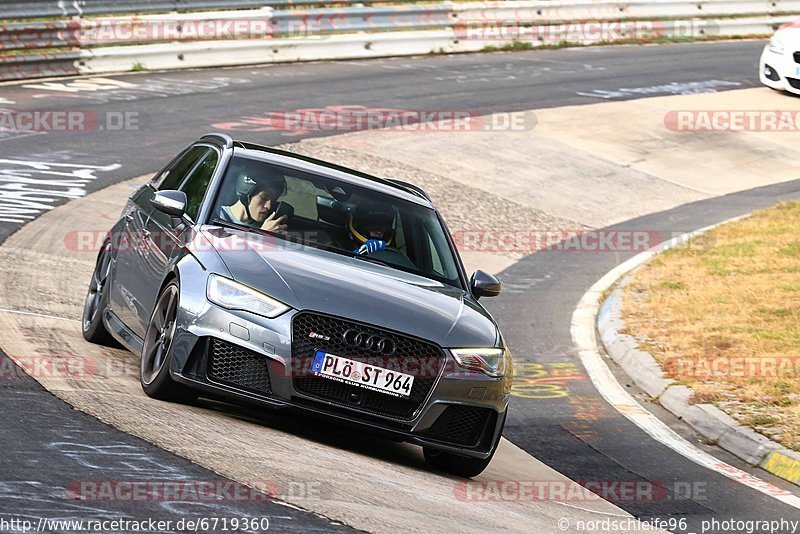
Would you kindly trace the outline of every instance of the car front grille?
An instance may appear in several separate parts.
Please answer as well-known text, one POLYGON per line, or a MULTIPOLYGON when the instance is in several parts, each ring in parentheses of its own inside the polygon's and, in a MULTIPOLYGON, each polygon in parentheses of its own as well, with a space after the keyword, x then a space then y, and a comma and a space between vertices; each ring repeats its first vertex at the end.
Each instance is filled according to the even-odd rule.
POLYGON ((445 359, 442 349, 435 345, 418 339, 362 324, 311 312, 301 312, 294 317, 292 325, 293 383, 297 391, 310 397, 330 402, 359 412, 402 419, 411 419, 428 396, 442 369, 445 359), (314 375, 311 370, 316 350, 385 368, 414 375, 414 382, 409 397, 403 398, 342 383, 320 376, 314 375), (386 352, 352 346, 345 339, 345 333, 355 330, 367 336, 374 336, 386 340, 394 349, 386 352))
POLYGON ((792 87, 796 89, 800 89, 800 79, 787 77, 787 80, 792 87))
POLYGON ((449 405, 429 428, 422 433, 425 437, 445 442, 468 446, 476 446, 495 411, 485 408, 456 405, 449 405))
POLYGON ((209 351, 208 376, 210 380, 233 386, 262 394, 271 394, 271 386, 267 358, 257 353, 230 343, 213 338, 211 342, 209 351))

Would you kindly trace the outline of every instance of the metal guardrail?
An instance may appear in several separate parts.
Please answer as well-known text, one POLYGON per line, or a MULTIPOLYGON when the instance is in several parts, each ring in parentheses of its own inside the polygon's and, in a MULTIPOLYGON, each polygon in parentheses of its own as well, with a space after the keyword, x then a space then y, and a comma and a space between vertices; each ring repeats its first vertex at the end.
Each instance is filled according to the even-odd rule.
MULTIPOLYGON (((482 45, 489 46, 517 40, 522 36, 535 46, 573 40, 566 24, 619 23, 643 21, 642 27, 649 25, 656 36, 674 37, 677 29, 684 28, 685 37, 709 36, 716 32, 727 36, 766 33, 786 21, 785 13, 800 13, 800 0, 506 0, 502 1, 426 4, 407 4, 371 7, 353 6, 326 8, 277 10, 269 7, 251 10, 82 17, 65 20, 14 22, 0 25, 0 80, 77 73, 69 62, 94 58, 124 57, 131 64, 144 62, 131 59, 142 45, 161 46, 157 53, 159 61, 169 55, 169 47, 213 40, 215 50, 191 51, 216 57, 214 64, 232 64, 219 55, 226 45, 230 49, 273 49, 273 55, 255 53, 249 63, 273 61, 280 55, 276 50, 291 41, 293 46, 305 46, 313 40, 320 58, 338 57, 318 46, 320 40, 362 33, 363 47, 368 50, 377 33, 402 35, 411 31, 448 30, 456 46, 460 40, 481 40, 480 31, 505 30, 508 35, 482 45), (731 34, 731 27, 742 33, 731 34)), ((212 0, 152 1, 138 0, 133 4, 117 0, 62 2, 34 0, 25 4, 34 13, 36 6, 52 10, 54 4, 65 6, 62 10, 87 8, 107 10, 113 7, 146 5, 155 10, 180 4, 182 9, 221 4, 212 0)), ((224 5, 246 7, 255 3, 250 0, 228 0, 224 5)), ((623 28, 620 39, 635 37, 634 28, 630 31, 623 28)), ((349 53, 355 55, 355 40, 347 40, 349 53)), ((278 0, 296 5, 311 0, 278 0)), ((17 6, 21 3, 0 1, 2 7, 17 6)), ((420 40, 412 36, 417 51, 424 46, 420 40)), ((473 42, 457 49, 480 49, 473 42)), ((583 43, 614 39, 590 38, 583 43)), ((442 36, 437 34, 435 46, 442 44, 442 36)), ((333 47, 338 41, 328 41, 333 47)), ((433 46, 427 52, 439 49, 433 46)))
POLYGON ((175 41, 293 37, 364 31, 387 31, 442 28, 453 25, 452 5, 444 4, 422 5, 299 10, 287 10, 275 11, 268 9, 216 12, 202 12, 180 15, 161 15, 91 18, 37 22, 19 22, 0 24, 0 51, 12 51, 63 48, 86 48, 105 45, 142 44, 175 41), (226 23, 235 23, 230 28, 220 32, 198 32, 196 28, 216 25, 222 29, 226 23))
POLYGON ((41 53, 29 54, 22 56, 3 57, 0 61, 0 80, 9 80, 74 75, 80 74, 78 63, 83 57, 79 51, 69 51, 67 52, 41 53))
POLYGON ((485 20, 510 20, 512 16, 517 20, 528 20, 534 23, 570 21, 624 20, 639 19, 657 20, 662 19, 697 18, 758 15, 785 13, 800 13, 800 1, 796 0, 607 0, 603 1, 587 0, 565 0, 543 1, 508 0, 497 2, 482 2, 453 4, 453 10, 458 18, 467 19, 471 18, 485 20))
MULTIPOLYGON (((344 5, 358 3, 369 3, 364 0, 60 0, 28 0, 23 2, 4 0, 0 0, 0 20, 19 20, 24 19, 108 15, 136 13, 181 12, 212 10, 225 10, 270 7, 344 5)), ((404 0, 393 0, 396 4, 404 0)))
POLYGON ((0 50, 44 49, 74 47, 80 46, 80 21, 53 21, 51 22, 28 22, 4 24, 0 24, 0 50))
POLYGON ((443 28, 452 26, 454 21, 453 4, 427 4, 425 5, 369 7, 357 7, 332 9, 293 10, 273 11, 271 20, 275 36, 287 37, 318 34, 345 33, 363 31, 389 31, 419 29, 443 28))

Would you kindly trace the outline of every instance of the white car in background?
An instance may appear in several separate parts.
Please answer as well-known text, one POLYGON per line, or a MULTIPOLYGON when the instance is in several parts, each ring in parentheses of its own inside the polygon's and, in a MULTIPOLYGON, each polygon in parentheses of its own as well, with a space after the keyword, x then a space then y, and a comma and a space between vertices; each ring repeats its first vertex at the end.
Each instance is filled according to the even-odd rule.
POLYGON ((781 26, 774 34, 763 50, 760 60, 760 81, 768 87, 779 90, 783 90, 800 95, 800 19, 798 21, 781 26))

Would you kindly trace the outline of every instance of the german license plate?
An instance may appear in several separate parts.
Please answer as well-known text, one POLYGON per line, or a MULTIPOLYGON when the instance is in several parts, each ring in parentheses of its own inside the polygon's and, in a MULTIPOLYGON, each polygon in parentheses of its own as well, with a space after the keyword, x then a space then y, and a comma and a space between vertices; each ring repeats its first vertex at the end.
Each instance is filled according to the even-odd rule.
POLYGON ((356 361, 321 351, 316 351, 312 367, 312 371, 315 375, 398 397, 410 397, 415 376, 356 361))

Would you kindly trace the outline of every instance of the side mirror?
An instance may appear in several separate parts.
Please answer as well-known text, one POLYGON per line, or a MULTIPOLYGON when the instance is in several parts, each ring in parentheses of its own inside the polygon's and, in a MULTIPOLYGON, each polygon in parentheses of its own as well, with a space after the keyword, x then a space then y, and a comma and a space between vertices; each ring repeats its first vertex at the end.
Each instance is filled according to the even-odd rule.
POLYGON ((501 293, 502 285, 500 281, 494 276, 482 270, 476 270, 471 279, 471 291, 476 298, 497 296, 501 293))
POLYGON ((157 191, 150 203, 158 210, 174 218, 181 219, 184 217, 188 201, 185 193, 181 191, 171 190, 157 191))

